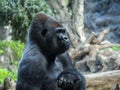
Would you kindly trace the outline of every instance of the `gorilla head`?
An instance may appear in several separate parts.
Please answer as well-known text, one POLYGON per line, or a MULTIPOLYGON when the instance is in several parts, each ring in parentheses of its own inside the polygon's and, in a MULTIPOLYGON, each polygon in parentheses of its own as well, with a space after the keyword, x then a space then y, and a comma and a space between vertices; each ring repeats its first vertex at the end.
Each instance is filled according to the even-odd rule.
POLYGON ((58 22, 51 17, 48 16, 42 13, 41 13, 37 15, 33 18, 31 25, 30 31, 29 33, 29 37, 30 41, 33 41, 39 45, 41 52, 42 50, 44 54, 48 54, 53 55, 55 56, 64 52, 68 49, 69 49, 70 45, 70 41, 67 36, 66 31, 66 29, 58 22))

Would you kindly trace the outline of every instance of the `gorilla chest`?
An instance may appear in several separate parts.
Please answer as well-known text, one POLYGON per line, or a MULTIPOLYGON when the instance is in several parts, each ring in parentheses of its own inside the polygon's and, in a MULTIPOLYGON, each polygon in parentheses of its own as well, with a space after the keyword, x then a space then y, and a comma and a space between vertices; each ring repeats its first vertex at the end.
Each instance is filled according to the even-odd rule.
POLYGON ((50 65, 48 68, 47 76, 48 80, 53 80, 57 78, 59 74, 63 71, 63 68, 61 63, 57 61, 55 61, 55 63, 50 65))
POLYGON ((63 70, 62 64, 61 63, 56 61, 55 63, 50 65, 47 70, 47 76, 44 81, 43 85, 42 90, 60 90, 62 89, 58 88, 58 82, 57 84, 58 80, 57 78, 58 76, 63 70))

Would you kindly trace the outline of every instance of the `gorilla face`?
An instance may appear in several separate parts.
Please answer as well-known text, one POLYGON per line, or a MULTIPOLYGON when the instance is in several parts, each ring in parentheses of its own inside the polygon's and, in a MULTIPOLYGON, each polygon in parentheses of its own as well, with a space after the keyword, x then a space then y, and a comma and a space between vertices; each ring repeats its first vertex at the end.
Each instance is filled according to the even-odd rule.
POLYGON ((55 32, 56 30, 56 41, 59 48, 62 49, 67 50, 68 49, 70 45, 70 41, 67 36, 66 33, 66 29, 62 27, 58 27, 60 28, 56 28, 55 32))
POLYGON ((68 37, 66 33, 66 29, 63 27, 58 27, 53 30, 48 30, 50 31, 47 30, 43 31, 42 34, 44 36, 45 40, 47 46, 45 47, 49 47, 46 49, 48 49, 50 53, 54 53, 59 54, 64 52, 69 49, 70 45, 70 39, 69 41, 68 37))

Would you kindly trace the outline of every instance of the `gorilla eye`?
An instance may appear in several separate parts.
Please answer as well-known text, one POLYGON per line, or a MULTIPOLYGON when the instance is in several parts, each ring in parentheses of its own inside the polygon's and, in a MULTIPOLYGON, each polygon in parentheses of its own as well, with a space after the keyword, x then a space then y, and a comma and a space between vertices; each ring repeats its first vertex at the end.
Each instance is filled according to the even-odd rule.
POLYGON ((57 28, 56 31, 58 33, 66 33, 66 29, 64 28, 57 28))
POLYGON ((44 38, 47 32, 47 29, 44 29, 41 33, 44 38))

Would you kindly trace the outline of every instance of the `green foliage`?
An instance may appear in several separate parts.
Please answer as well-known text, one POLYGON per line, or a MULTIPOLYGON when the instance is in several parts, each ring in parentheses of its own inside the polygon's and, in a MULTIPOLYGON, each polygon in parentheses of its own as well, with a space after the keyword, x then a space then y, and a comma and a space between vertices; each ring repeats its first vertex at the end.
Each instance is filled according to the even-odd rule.
MULTIPOLYGON (((9 57, 14 57, 10 59, 15 59, 10 61, 18 61, 21 57, 23 50, 24 49, 25 45, 24 43, 21 43, 20 41, 13 41, 11 40, 11 41, 0 41, 0 50, 2 52, 2 54, 9 54, 10 56, 9 57), (6 48, 10 48, 11 51, 9 52, 9 51, 6 51, 6 48), (9 53, 10 53, 10 54, 9 53)), ((14 64, 16 64, 16 62, 14 62, 14 64)), ((13 62, 12 62, 13 63, 13 62)))
POLYGON ((4 54, 3 53, 3 50, 0 50, 0 55, 4 54))
POLYGON ((112 46, 112 49, 116 51, 119 51, 120 50, 120 46, 112 46))
POLYGON ((13 38, 14 40, 18 40, 25 41, 25 37, 27 32, 28 27, 33 16, 37 13, 42 11, 49 14, 52 14, 52 11, 51 10, 45 1, 46 0, 0 0, 0 22, 2 22, 2 24, 4 20, 6 22, 3 23, 8 23, 10 20, 11 22, 11 24, 13 28, 13 38))
POLYGON ((11 72, 5 69, 0 69, 0 84, 4 82, 4 80, 6 77, 10 77, 14 80, 18 79, 17 78, 17 76, 16 72, 11 72))
MULTIPOLYGON (((112 48, 112 50, 116 51, 120 51, 120 46, 113 46, 109 48, 112 48)), ((102 50, 104 50, 109 49, 105 47, 106 48, 102 48, 102 50)))
MULTIPOLYGON (((7 56, 5 57, 13 57, 9 59, 12 59, 9 61, 13 61, 9 63, 12 64, 19 66, 18 65, 18 61, 20 60, 23 50, 25 46, 25 44, 20 42, 21 41, 14 41, 10 40, 12 41, 0 41, 0 55, 2 55, 2 54, 7 56)), ((14 80, 18 79, 17 78, 17 69, 13 71, 14 70, 10 71, 9 71, 5 69, 0 69, 0 83, 4 83, 3 82, 6 77, 10 77, 14 80)))

